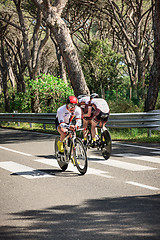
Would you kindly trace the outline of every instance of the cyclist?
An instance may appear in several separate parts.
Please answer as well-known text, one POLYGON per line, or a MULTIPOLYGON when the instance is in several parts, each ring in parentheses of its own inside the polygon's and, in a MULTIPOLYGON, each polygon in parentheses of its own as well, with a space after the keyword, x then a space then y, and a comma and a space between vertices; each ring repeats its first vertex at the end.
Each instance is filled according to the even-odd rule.
POLYGON ((56 118, 56 125, 57 129, 60 134, 60 140, 57 144, 59 153, 62 154, 64 153, 63 142, 64 139, 69 129, 74 131, 76 128, 81 126, 81 109, 77 106, 78 102, 78 99, 74 96, 69 96, 66 101, 66 104, 58 108, 56 118), (76 122, 76 124, 73 124, 72 121, 75 116, 76 122))
POLYGON ((84 114, 88 112, 88 108, 90 101, 90 96, 84 95, 79 95, 78 98, 78 105, 81 109, 82 118, 83 118, 83 114, 84 114))
POLYGON ((81 109, 81 113, 83 121, 83 126, 84 130, 83 131, 84 145, 87 145, 87 132, 86 130, 88 125, 88 121, 91 125, 90 119, 91 121, 91 116, 90 118, 86 117, 84 117, 84 113, 85 115, 88 111, 89 110, 87 109, 91 107, 90 100, 90 96, 84 95, 79 95, 78 98, 78 105, 81 109))
MULTIPOLYGON (((93 93, 90 97, 82 97, 79 101, 79 105, 85 104, 85 108, 83 105, 84 112, 83 110, 83 127, 86 129, 89 121, 90 125, 91 123, 91 127, 92 141, 93 141, 91 146, 94 147, 97 145, 96 142, 97 127, 96 129, 98 122, 100 127, 104 127, 108 119, 110 110, 109 111, 109 107, 107 103, 104 99, 100 98, 99 97, 97 93, 93 93)), ((84 145, 86 145, 87 141, 87 133, 84 129, 84 145)), ((82 107, 81 108, 82 110, 82 107)))

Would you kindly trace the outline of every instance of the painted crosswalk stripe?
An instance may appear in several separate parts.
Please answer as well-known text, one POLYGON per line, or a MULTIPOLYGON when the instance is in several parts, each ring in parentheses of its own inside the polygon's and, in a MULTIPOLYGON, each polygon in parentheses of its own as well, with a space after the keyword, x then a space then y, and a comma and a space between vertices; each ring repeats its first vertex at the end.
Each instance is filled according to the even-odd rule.
POLYGON ((20 164, 10 161, 6 161, 8 162, 0 162, 0 167, 11 172, 12 172, 13 175, 20 175, 28 179, 42 178, 47 177, 51 177, 53 176, 45 173, 45 172, 37 170, 27 166, 20 164))
POLYGON ((159 188, 154 187, 142 184, 136 182, 128 181, 125 183, 129 184, 140 187, 145 188, 152 190, 159 190, 159 188))
MULTIPOLYGON (((115 178, 113 177, 109 175, 108 176, 108 172, 92 168, 88 167, 86 175, 87 174, 91 174, 104 177, 109 178, 115 178)), ((59 168, 58 164, 56 159, 34 159, 34 161, 49 165, 54 167, 59 168)), ((68 172, 68 170, 74 172, 79 173, 76 167, 74 167, 70 162, 69 165, 67 169, 68 172)))
POLYGON ((28 156, 32 156, 33 155, 22 152, 11 149, 4 147, 0 146, 1 149, 9 151, 20 154, 28 156))
POLYGON ((160 163, 160 156, 159 158, 150 156, 134 154, 130 153, 129 154, 127 153, 125 154, 114 154, 114 156, 123 157, 134 159, 142 161, 150 162, 155 163, 160 163))
POLYGON ((151 152, 151 153, 155 154, 160 155, 160 151, 155 151, 151 152))
MULTIPOLYGON (((116 160, 110 159, 106 161, 105 160, 101 160, 99 161, 98 159, 97 163, 103 164, 108 166, 115 167, 127 170, 134 171, 139 171, 154 170, 158 168, 156 168, 150 167, 137 164, 130 163, 116 160)), ((96 161, 96 160, 94 161, 95 163, 96 161)), ((93 162, 93 160, 91 161, 93 162)))

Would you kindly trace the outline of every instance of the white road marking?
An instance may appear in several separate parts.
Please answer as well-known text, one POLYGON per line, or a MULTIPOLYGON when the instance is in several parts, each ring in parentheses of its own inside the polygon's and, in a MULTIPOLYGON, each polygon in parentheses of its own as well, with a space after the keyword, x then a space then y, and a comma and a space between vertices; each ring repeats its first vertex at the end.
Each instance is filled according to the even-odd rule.
POLYGON ((155 148, 149 147, 145 146, 147 147, 143 146, 137 145, 132 144, 134 145, 130 144, 120 143, 115 143, 115 142, 112 144, 119 145, 132 147, 145 149, 152 150, 160 150, 160 148, 155 148))
POLYGON ((20 164, 10 161, 6 162, 0 162, 0 167, 11 172, 16 175, 20 175, 28 179, 42 178, 47 177, 51 177, 53 176, 45 173, 45 172, 37 170, 27 166, 20 164))
POLYGON ((153 151, 155 152, 150 152, 154 154, 160 155, 160 151, 153 151))
POLYGON ((145 188, 152 190, 159 190, 159 188, 154 187, 142 184, 136 182, 128 181, 125 183, 129 184, 140 187, 145 188))
MULTIPOLYGON (((91 174, 104 177, 109 178, 115 178, 111 176, 106 173, 109 173, 101 170, 100 170, 88 167, 86 175, 87 174, 91 174)), ((56 159, 34 159, 34 161, 38 162, 52 166, 59 168, 59 166, 56 159)), ((67 170, 72 171, 78 173, 79 173, 76 167, 73 166, 73 164, 69 163, 69 165, 67 169, 67 170)))
MULTIPOLYGON (((37 170, 24 165, 10 161, 8 162, 0 162, 0 167, 13 173, 14 174, 20 175, 26 178, 31 179, 49 177, 53 177, 53 175, 50 175, 42 171, 37 170)), ((110 159, 106 161, 104 160, 99 160, 97 161, 95 155, 93 156, 88 158, 92 158, 96 160, 97 162, 98 163, 106 165, 129 170, 134 171, 154 170, 158 168, 153 168, 136 164, 133 164, 116 160, 110 159)), ((88 168, 87 173, 88 174, 92 174, 103 177, 110 178, 115 178, 107 174, 109 172, 107 172, 92 168, 88 168)), ((57 159, 35 159, 34 161, 40 162, 49 165, 59 168, 58 164, 56 160, 57 159)), ((126 181, 125 183, 140 187, 146 188, 152 190, 159 190, 159 188, 154 187, 130 181, 126 181)), ((0 146, 0 148, 6 150, 20 154, 28 156, 33 156, 30 154, 24 153, 0 146)), ((79 171, 71 164, 70 163, 67 170, 72 171, 79 171)), ((134 147, 138 147, 145 148, 145 147, 138 146, 126 144, 119 144, 121 145, 125 145, 134 147)), ((157 160, 159 164, 159 159, 157 158, 153 160, 153 157, 152 160, 153 161, 157 163, 157 160)), ((104 159, 103 156, 98 156, 98 159, 104 159)), ((149 156, 143 156, 150 161, 149 156)), ((134 157, 130 155, 131 159, 132 158, 134 157)), ((154 148, 149 148, 152 149, 157 150, 154 148)), ((141 160, 143 159, 139 159, 137 160, 141 160)), ((96 161, 91 161, 94 162, 96 161)))
POLYGON ((93 161, 91 162, 95 162, 106 165, 113 167, 115 167, 128 170, 133 171, 139 171, 154 170, 158 168, 156 168, 145 166, 144 166, 137 164, 130 163, 116 160, 110 159, 108 160, 93 161))
MULTIPOLYGON (((153 170, 158 168, 153 168, 146 166, 124 162, 111 159, 107 160, 108 161, 102 160, 101 162, 101 160, 96 163, 98 163, 110 166, 119 168, 133 171, 138 171, 153 170)), ((5 150, 13 152, 24 155, 28 156, 32 156, 33 155, 17 151, 7 148, 0 146, 0 148, 5 150)), ((103 156, 98 156, 98 159, 104 159, 103 156)), ((96 160, 95 155, 94 156, 90 156, 87 158, 94 158, 96 160)), ((94 162, 95 162, 95 161, 91 161, 94 162)), ((102 172, 101 174, 103 174, 102 172)))
POLYGON ((28 153, 21 152, 14 150, 4 147, 0 146, 1 149, 9 151, 20 154, 28 156, 33 156, 30 154, 26 154, 28 153))
POLYGON ((127 158, 136 159, 141 161, 145 161, 155 163, 160 163, 160 158, 158 158, 150 156, 141 155, 129 153, 125 153, 123 154, 114 154, 114 156, 127 157, 127 158))

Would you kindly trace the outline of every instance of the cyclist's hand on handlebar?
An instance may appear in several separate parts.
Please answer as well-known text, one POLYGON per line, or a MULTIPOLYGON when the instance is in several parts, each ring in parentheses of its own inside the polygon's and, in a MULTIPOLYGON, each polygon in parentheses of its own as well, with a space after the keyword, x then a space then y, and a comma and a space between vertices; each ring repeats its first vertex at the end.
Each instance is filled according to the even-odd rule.
POLYGON ((75 126, 74 125, 70 125, 69 129, 72 131, 75 131, 75 126))

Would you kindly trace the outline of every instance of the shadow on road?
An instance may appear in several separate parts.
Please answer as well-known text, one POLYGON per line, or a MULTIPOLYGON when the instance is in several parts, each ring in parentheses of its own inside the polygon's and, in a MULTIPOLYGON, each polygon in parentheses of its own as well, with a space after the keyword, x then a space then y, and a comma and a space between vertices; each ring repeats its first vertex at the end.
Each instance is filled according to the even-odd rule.
POLYGON ((22 130, 6 129, 0 128, 0 144, 7 144, 23 142, 30 141, 37 141, 52 140, 57 136, 53 134, 48 134, 44 133, 34 132, 22 130))
POLYGON ((106 198, 97 200, 95 199, 86 201, 81 205, 62 205, 40 210, 29 210, 12 214, 10 219, 15 220, 16 227, 9 226, 1 227, 0 239, 7 240, 11 239, 14 240, 68 240, 72 239, 75 240, 130 240, 159 240, 160 238, 160 195, 151 195, 149 196, 140 196, 116 198, 106 198), (17 225, 18 221, 23 221, 23 227, 17 225))

